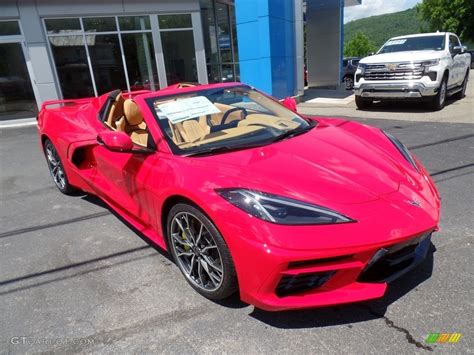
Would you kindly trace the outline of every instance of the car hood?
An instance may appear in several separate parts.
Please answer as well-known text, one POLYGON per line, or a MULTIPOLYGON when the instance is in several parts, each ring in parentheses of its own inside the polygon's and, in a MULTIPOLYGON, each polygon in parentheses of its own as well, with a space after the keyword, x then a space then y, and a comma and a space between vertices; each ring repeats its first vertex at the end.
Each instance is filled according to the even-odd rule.
POLYGON ((444 55, 442 51, 426 50, 423 51, 413 51, 399 52, 379 54, 363 58, 359 63, 366 64, 372 64, 392 62, 406 62, 417 61, 430 60, 440 58, 444 55))
POLYGON ((292 197, 296 199, 319 204, 351 204, 376 200, 381 196, 398 190, 399 184, 405 175, 399 164, 379 146, 370 142, 366 135, 370 132, 379 139, 390 144, 386 138, 378 129, 375 133, 365 129, 361 134, 356 127, 365 127, 356 123, 347 122, 352 129, 347 129, 323 124, 302 135, 261 147, 205 157, 192 158, 194 167, 198 166, 212 172, 213 180, 221 187, 240 187, 292 197))

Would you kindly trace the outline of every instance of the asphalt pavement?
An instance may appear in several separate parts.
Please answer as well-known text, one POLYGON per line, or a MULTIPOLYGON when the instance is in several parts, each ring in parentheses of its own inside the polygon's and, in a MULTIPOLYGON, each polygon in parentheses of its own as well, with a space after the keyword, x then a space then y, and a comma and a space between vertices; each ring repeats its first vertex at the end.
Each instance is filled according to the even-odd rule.
POLYGON ((399 137, 427 167, 440 190, 443 204, 441 230, 433 236, 434 250, 419 268, 392 284, 383 299, 349 305, 301 311, 270 313, 242 303, 236 298, 219 303, 206 300, 191 289, 165 253, 147 242, 145 238, 128 226, 97 199, 88 195, 66 196, 56 191, 37 143, 36 127, 0 130, 0 353, 15 353, 53 351, 60 353, 73 352, 253 353, 342 353, 359 354, 444 352, 473 353, 473 312, 474 160, 474 125, 467 123, 428 122, 382 119, 360 119, 364 123, 378 126, 399 137), (462 333, 459 343, 430 344, 425 341, 429 333, 462 333))

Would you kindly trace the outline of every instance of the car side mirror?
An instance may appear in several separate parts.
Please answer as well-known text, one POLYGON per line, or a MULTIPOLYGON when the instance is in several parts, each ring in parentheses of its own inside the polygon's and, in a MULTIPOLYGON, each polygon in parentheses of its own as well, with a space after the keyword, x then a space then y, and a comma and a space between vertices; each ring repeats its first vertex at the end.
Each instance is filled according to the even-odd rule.
POLYGON ((284 99, 281 102, 284 106, 294 112, 297 112, 297 104, 296 100, 292 97, 288 97, 284 99))
POLYGON ((134 145, 131 139, 127 134, 123 132, 111 131, 106 131, 104 132, 100 132, 97 138, 97 142, 104 147, 109 150, 115 152, 128 152, 128 153, 132 152, 134 145))
POLYGON ((367 54, 369 55, 367 56, 372 56, 376 53, 373 52, 371 52, 367 54))
POLYGON ((452 54, 455 55, 464 53, 465 50, 463 46, 454 46, 452 50, 452 54))

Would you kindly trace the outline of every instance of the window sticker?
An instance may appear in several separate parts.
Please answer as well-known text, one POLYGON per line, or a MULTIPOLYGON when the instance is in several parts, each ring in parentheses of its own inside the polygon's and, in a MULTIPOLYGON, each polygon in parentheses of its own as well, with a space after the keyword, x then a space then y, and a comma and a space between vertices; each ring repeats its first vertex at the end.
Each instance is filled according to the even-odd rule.
POLYGON ((155 108, 159 117, 169 119, 173 124, 194 118, 213 114, 221 112, 210 100, 203 96, 199 96, 195 97, 182 99, 158 105, 155 108))
POLYGON ((387 46, 397 45, 401 45, 403 44, 408 40, 406 39, 400 39, 396 40, 392 40, 387 42, 386 45, 387 46))

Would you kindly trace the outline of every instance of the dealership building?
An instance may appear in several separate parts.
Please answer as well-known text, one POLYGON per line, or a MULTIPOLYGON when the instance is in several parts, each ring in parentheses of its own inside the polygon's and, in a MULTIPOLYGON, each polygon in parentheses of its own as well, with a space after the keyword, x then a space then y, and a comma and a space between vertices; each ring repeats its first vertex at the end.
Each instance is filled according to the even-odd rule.
POLYGON ((198 82, 202 84, 227 81, 242 81, 279 98, 300 95, 304 92, 305 59, 308 73, 307 80, 310 86, 334 86, 339 83, 341 75, 344 7, 360 4, 360 0, 102 0, 0 0, 0 120, 30 118, 35 116, 42 101, 53 99, 69 99, 100 95, 113 89, 132 90, 147 89, 156 90, 178 82, 198 82), (304 51, 304 26, 306 22, 306 59, 304 51))

